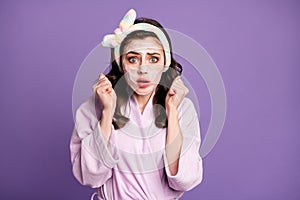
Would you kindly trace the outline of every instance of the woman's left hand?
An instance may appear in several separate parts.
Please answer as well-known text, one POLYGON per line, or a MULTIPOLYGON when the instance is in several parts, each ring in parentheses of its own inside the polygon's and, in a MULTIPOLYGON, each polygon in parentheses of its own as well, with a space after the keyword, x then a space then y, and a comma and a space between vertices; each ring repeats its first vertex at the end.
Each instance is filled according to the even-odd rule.
POLYGON ((188 89, 184 84, 180 76, 179 76, 174 79, 172 84, 166 96, 165 104, 166 106, 166 112, 168 116, 169 111, 173 109, 177 109, 179 105, 187 94, 188 94, 189 90, 188 89))

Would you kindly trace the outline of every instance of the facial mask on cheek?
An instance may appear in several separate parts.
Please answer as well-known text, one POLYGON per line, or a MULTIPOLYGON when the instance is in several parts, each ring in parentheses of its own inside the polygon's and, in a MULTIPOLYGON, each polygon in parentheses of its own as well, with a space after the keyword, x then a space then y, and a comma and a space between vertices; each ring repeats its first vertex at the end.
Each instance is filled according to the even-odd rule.
POLYGON ((163 66, 153 66, 151 67, 150 67, 148 75, 148 78, 154 83, 158 84, 160 81, 162 74, 163 66))
POLYGON ((134 69, 128 69, 127 67, 126 72, 124 75, 128 85, 134 90, 137 88, 136 81, 138 77, 137 78, 138 72, 137 74, 137 69, 133 68, 134 69))

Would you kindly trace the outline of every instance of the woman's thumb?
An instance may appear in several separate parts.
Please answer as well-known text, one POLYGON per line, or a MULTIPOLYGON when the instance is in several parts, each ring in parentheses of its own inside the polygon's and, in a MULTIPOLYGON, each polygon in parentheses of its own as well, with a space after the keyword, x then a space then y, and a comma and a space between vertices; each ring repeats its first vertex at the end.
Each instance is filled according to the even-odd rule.
POLYGON ((171 88, 169 91, 169 93, 170 95, 174 95, 175 93, 175 91, 171 88))

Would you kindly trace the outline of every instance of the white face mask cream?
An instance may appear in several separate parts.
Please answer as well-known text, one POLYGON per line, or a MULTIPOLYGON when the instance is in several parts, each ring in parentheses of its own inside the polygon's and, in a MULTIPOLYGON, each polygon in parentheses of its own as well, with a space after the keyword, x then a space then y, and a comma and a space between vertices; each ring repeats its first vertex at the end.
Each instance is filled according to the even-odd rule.
POLYGON ((124 53, 122 56, 122 65, 126 80, 129 86, 134 90, 136 94, 141 95, 148 95, 152 93, 155 89, 161 78, 162 74, 164 70, 164 52, 160 43, 156 38, 148 37, 144 39, 138 39, 130 41, 124 48, 124 53))

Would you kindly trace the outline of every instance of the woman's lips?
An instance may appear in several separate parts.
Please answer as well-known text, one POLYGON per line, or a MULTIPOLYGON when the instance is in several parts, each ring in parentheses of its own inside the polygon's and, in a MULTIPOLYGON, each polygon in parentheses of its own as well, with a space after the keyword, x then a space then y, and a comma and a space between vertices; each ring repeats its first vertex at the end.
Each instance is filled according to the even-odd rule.
POLYGON ((137 84, 140 88, 144 88, 148 87, 151 83, 150 80, 149 80, 145 78, 140 78, 136 80, 137 84))

